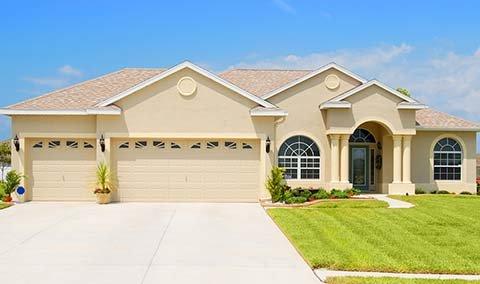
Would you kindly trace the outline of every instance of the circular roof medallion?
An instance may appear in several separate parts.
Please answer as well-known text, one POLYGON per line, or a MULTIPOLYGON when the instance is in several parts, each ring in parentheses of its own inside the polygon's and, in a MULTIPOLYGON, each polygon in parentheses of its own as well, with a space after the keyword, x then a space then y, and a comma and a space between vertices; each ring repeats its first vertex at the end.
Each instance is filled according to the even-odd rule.
POLYGON ((184 77, 180 79, 177 84, 177 89, 180 94, 184 96, 189 96, 194 94, 197 88, 197 84, 194 79, 193 79, 190 77, 184 77))
POLYGON ((338 88, 340 84, 340 80, 337 75, 331 74, 325 78, 325 85, 328 89, 332 90, 338 88))

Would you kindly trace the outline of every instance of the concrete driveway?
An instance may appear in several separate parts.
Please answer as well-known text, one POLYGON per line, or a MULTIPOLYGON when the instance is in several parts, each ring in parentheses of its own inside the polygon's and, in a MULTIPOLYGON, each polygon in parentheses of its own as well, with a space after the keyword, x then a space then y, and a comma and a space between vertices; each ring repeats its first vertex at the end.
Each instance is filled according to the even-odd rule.
POLYGON ((49 203, 32 202, 14 206, 0 211, 0 280, 5 283, 193 283, 320 283, 312 271, 258 204, 213 204, 181 203, 177 204, 155 203, 119 203, 102 206, 91 203, 49 203))

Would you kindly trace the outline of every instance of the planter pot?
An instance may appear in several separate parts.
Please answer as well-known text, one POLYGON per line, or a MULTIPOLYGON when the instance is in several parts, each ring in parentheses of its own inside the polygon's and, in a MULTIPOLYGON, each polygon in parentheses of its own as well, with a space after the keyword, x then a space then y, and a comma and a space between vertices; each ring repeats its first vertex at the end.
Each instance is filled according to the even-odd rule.
POLYGON ((12 202, 12 197, 10 196, 4 196, 2 200, 4 202, 8 202, 6 203, 12 202))
POLYGON ((96 193, 96 197, 98 205, 99 204, 106 204, 110 203, 111 200, 110 193, 96 193))

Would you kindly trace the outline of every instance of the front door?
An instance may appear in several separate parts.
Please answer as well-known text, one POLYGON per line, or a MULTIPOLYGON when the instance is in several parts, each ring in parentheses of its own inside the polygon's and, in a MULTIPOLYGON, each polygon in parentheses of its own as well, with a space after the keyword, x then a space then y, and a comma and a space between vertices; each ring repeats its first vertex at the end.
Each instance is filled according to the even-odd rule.
POLYGON ((369 150, 368 146, 350 146, 350 181, 353 185, 353 187, 359 189, 366 192, 369 188, 369 165, 368 167, 369 159, 369 150))

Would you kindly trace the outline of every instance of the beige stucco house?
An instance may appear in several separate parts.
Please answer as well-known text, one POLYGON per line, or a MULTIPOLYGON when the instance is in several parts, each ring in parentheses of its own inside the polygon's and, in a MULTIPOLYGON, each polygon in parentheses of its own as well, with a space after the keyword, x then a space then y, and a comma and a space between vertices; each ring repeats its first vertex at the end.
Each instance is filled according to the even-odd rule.
POLYGON ((271 167, 277 164, 285 169, 289 185, 328 189, 356 187, 369 192, 397 194, 414 194, 416 186, 428 190, 444 189, 452 192, 475 191, 476 161, 476 132, 480 130, 479 125, 432 109, 410 97, 404 95, 376 80, 369 81, 333 63, 314 70, 269 70, 233 69, 216 75, 187 61, 168 69, 124 69, 1 109, 0 113, 12 117, 12 159, 14 168, 28 176, 25 180, 26 200, 89 200, 94 198, 93 193, 96 165, 102 161, 110 164, 116 180, 115 201, 240 201, 253 202, 269 197, 264 184, 271 167))

